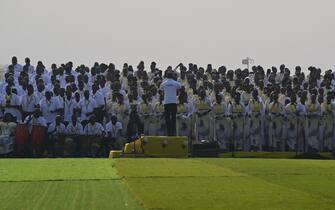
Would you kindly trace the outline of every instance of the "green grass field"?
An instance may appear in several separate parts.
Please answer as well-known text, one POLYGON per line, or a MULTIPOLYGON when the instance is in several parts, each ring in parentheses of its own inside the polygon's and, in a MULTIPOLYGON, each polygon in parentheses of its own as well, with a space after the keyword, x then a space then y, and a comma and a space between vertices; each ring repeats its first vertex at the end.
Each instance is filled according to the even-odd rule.
POLYGON ((335 162, 331 160, 299 160, 277 159, 230 159, 224 158, 200 159, 196 158, 184 159, 164 159, 126 158, 123 159, 0 159, 0 209, 123 209, 150 209, 154 210, 181 209, 207 209, 222 210, 226 209, 251 210, 278 210, 335 209, 335 162))

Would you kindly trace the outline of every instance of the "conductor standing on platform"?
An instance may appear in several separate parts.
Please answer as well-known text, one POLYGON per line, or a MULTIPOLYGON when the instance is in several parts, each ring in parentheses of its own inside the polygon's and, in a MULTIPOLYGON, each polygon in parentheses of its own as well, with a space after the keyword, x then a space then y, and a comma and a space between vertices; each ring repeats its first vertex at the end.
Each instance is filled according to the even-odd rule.
POLYGON ((175 136, 176 134, 176 124, 177 104, 177 93, 180 88, 181 88, 181 84, 175 80, 174 79, 174 72, 171 70, 167 70, 166 73, 165 77, 166 79, 161 83, 160 88, 164 93, 164 102, 163 100, 164 107, 164 111, 166 124, 167 136, 175 136))

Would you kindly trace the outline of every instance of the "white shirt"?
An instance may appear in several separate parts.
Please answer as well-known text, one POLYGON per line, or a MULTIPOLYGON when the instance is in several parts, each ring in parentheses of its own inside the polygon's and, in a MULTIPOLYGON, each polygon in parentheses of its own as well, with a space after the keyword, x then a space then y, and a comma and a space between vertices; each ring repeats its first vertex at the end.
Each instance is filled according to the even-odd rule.
POLYGON ((17 75, 18 76, 20 72, 21 72, 23 68, 22 65, 18 64, 14 65, 14 71, 17 75))
MULTIPOLYGON (((19 110, 20 109, 9 107, 11 108, 5 108, 4 113, 4 114, 9 113, 13 116, 16 117, 17 121, 17 122, 21 122, 22 118, 21 113, 19 110)), ((17 94, 12 94, 9 100, 10 100, 10 105, 14 106, 18 106, 22 104, 21 103, 19 96, 15 95, 17 94)), ((6 95, 4 95, 2 101, 2 106, 5 107, 6 105, 6 95)))
POLYGON ((17 95, 22 97, 23 96, 27 94, 27 90, 25 90, 20 86, 15 86, 15 88, 17 91, 17 95))
MULTIPOLYGON (((31 65, 29 65, 28 69, 28 73, 29 75, 33 75, 35 72, 35 67, 31 65)), ((23 68, 23 67, 22 66, 22 68, 23 68)))
POLYGON ((57 105, 58 103, 58 109, 63 109, 64 107, 64 99, 59 95, 57 96, 52 97, 54 98, 58 101, 57 105))
POLYGON ((110 133, 110 137, 115 137, 113 138, 117 137, 118 131, 122 130, 123 129, 122 124, 121 122, 116 122, 115 126, 114 124, 111 123, 113 122, 110 122, 106 124, 105 129, 105 130, 107 133, 106 132, 106 137, 108 137, 109 136, 109 132, 110 133))
POLYGON ((48 128, 48 133, 57 134, 65 134, 66 132, 66 128, 64 124, 63 123, 59 123, 61 124, 57 126, 55 121, 49 125, 48 128))
POLYGON ((41 116, 37 118, 33 117, 35 116, 29 115, 31 116, 27 116, 24 122, 24 123, 28 124, 29 132, 33 131, 32 130, 32 125, 39 125, 45 127, 47 127, 47 124, 45 118, 41 116))
POLYGON ((168 79, 164 81, 163 81, 161 85, 160 84, 160 89, 164 91, 164 99, 163 104, 177 104, 177 90, 181 88, 181 84, 179 82, 175 81, 172 79, 168 79))
POLYGON ((77 122, 76 125, 72 125, 74 124, 71 122, 70 122, 67 127, 66 129, 66 133, 70 135, 82 135, 83 133, 83 127, 80 122, 77 122))
POLYGON ((55 119, 57 115, 57 113, 50 113, 56 111, 59 107, 58 100, 54 98, 51 98, 49 102, 46 98, 45 98, 41 100, 40 105, 41 110, 44 117, 47 123, 52 123, 55 119))
POLYGON ((34 96, 35 94, 38 98, 39 103, 44 97, 45 99, 45 93, 43 90, 42 92, 36 91, 35 93, 34 91, 34 96))
POLYGON ((52 83, 48 83, 50 84, 45 84, 45 91, 51 91, 52 92, 54 87, 53 87, 52 83))
POLYGON ((311 103, 307 104, 306 109, 308 114, 311 115, 316 115, 321 116, 322 114, 322 112, 321 105, 317 102, 314 104, 311 103))
POLYGON ((5 91, 7 84, 6 82, 0 82, 0 92, 1 94, 5 94, 5 91))
POLYGON ((79 105, 74 99, 70 99, 70 100, 65 99, 64 102, 64 121, 66 122, 70 122, 72 118, 73 112, 74 114, 74 109, 76 109, 80 106, 79 105))
POLYGON ((254 97, 253 99, 250 99, 248 107, 249 107, 248 114, 251 114, 252 113, 254 108, 253 106, 255 102, 258 103, 259 103, 259 110, 258 110, 260 114, 265 115, 265 109, 266 109, 262 99, 260 96, 258 96, 258 100, 255 101, 254 97))
POLYGON ((0 122, 0 135, 14 135, 15 133, 15 129, 17 125, 16 123, 10 122, 6 123, 8 122, 0 122))
POLYGON ((85 114, 90 113, 92 113, 96 107, 96 105, 95 101, 90 98, 89 100, 84 99, 79 102, 79 106, 81 110, 81 120, 85 120, 89 118, 90 117, 85 114))
MULTIPOLYGON (((11 89, 14 90, 14 89, 18 92, 13 94, 15 94, 19 96, 20 93, 24 93, 25 94, 26 93, 22 88, 20 85, 15 84, 14 86, 11 86, 11 89), (21 92, 19 91, 22 90, 21 92)), ((6 94, 6 88, 9 86, 6 82, 4 85, 3 94, 6 94)))
POLYGON ((26 112, 33 112, 35 110, 35 106, 39 104, 39 100, 38 96, 34 93, 30 96, 27 94, 22 96, 21 98, 22 110, 26 112))
POLYGON ((96 106, 100 108, 101 107, 105 105, 104 97, 102 93, 99 91, 98 91, 94 94, 92 94, 92 98, 95 102, 96 106))
POLYGON ((26 117, 24 123, 28 123, 29 125, 33 125, 33 124, 37 125, 41 125, 42 126, 47 127, 47 125, 44 117, 41 116, 37 118, 33 117, 35 116, 30 115, 26 117))
POLYGON ((104 128, 103 128, 102 124, 101 124, 97 122, 93 125, 90 123, 87 124, 84 129, 84 133, 87 135, 100 135, 104 132, 104 128))
POLYGON ((103 97, 107 99, 108 95, 110 91, 110 87, 109 89, 108 86, 104 85, 106 86, 103 88, 101 88, 97 91, 100 92, 103 96, 103 97))
POLYGON ((297 103, 296 109, 299 116, 305 116, 307 114, 306 107, 306 106, 299 102, 300 103, 297 103))
POLYGON ((51 76, 50 73, 46 70, 45 70, 41 77, 42 77, 42 78, 44 82, 44 84, 52 83, 51 82, 51 78, 50 80, 51 76))
POLYGON ((60 81, 60 85, 63 89, 65 87, 66 83, 65 79, 66 75, 64 74, 62 75, 57 75, 57 77, 56 78, 60 81))

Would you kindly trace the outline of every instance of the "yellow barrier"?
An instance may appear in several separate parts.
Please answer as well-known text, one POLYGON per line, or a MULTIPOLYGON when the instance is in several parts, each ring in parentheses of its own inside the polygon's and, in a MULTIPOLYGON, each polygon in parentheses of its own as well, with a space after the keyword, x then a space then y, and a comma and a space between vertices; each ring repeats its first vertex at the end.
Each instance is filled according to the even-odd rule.
POLYGON ((120 150, 121 151, 116 150, 112 150, 111 152, 110 150, 109 158, 120 158, 121 157, 122 151, 120 150))
POLYGON ((171 137, 161 136, 143 136, 133 142, 125 144, 122 154, 117 151, 110 151, 110 158, 121 157, 119 156, 126 157, 154 157, 177 158, 184 158, 188 157, 189 150, 188 137, 176 136, 171 137))
POLYGON ((145 156, 156 157, 171 157, 184 158, 188 157, 188 138, 186 137, 175 137, 155 136, 143 136, 145 137, 141 137, 141 138, 143 145, 144 154, 145 156))

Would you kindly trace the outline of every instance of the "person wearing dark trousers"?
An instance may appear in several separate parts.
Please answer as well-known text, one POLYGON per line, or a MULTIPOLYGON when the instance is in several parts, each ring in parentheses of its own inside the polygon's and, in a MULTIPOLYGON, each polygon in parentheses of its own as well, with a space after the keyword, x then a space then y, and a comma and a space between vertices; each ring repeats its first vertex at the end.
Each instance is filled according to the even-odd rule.
POLYGON ((144 125, 139 116, 136 109, 132 109, 132 110, 129 117, 129 121, 127 127, 127 132, 126 130, 128 141, 129 142, 135 141, 137 139, 143 134, 144 134, 144 125))
POLYGON ((176 135, 176 118, 177 108, 177 104, 165 104, 164 107, 164 111, 165 119, 167 127, 166 128, 167 132, 167 136, 172 136, 176 135))
POLYGON ((164 93, 164 100, 163 102, 164 106, 164 110, 166 125, 167 136, 175 136, 176 134, 176 124, 177 104, 177 99, 178 91, 181 87, 181 84, 175 80, 174 79, 174 72, 170 70, 168 70, 165 75, 166 79, 161 83, 160 88, 164 93))

